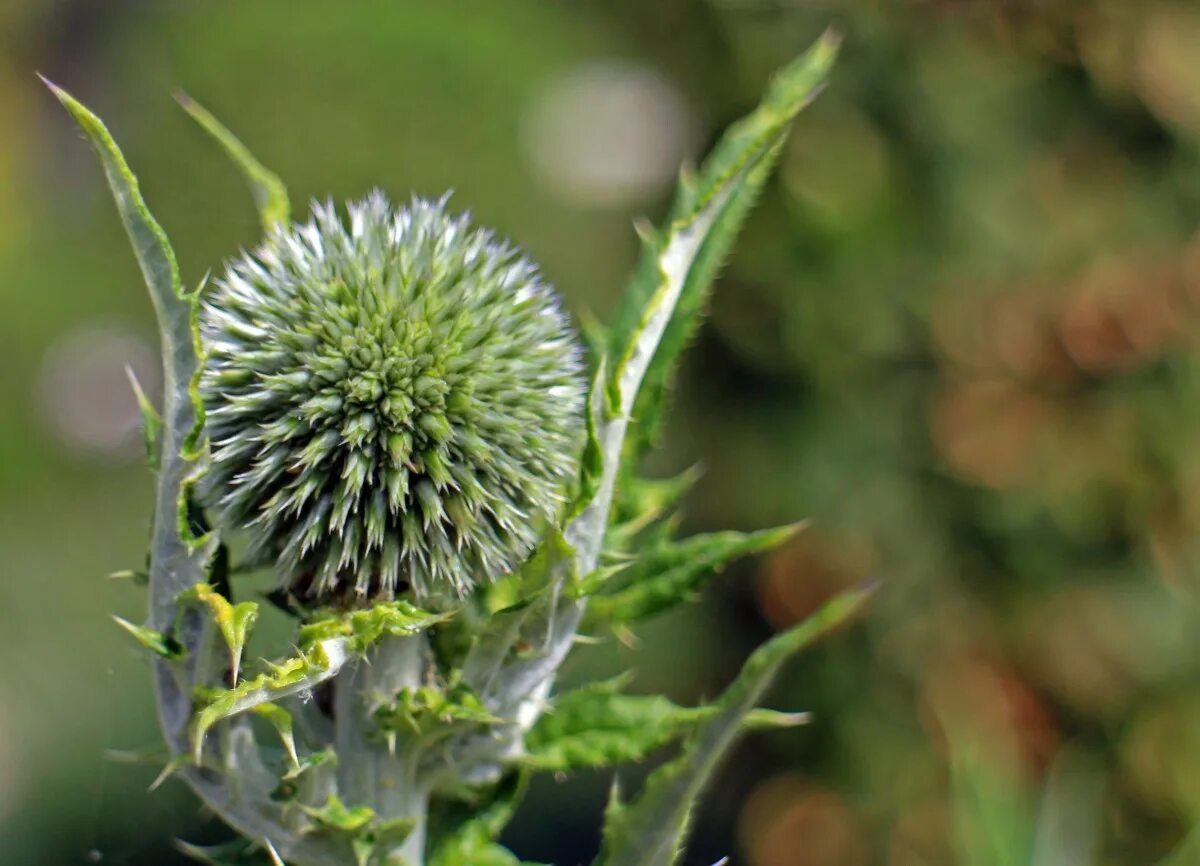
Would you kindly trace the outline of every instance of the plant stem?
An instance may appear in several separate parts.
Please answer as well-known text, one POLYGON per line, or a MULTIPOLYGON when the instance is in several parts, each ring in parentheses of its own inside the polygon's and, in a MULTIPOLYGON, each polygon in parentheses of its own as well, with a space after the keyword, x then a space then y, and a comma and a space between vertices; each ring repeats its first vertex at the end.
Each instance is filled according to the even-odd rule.
POLYGON ((347 666, 335 682, 334 712, 339 791, 344 802, 351 806, 368 805, 383 820, 413 818, 417 824, 405 841, 392 850, 378 852, 379 862, 401 862, 408 866, 422 866, 424 859, 426 817, 429 795, 428 785, 418 774, 420 753, 416 743, 407 743, 393 751, 375 732, 370 713, 379 700, 390 699, 403 689, 415 689, 422 684, 430 656, 426 638, 419 636, 385 637, 367 657, 347 666))

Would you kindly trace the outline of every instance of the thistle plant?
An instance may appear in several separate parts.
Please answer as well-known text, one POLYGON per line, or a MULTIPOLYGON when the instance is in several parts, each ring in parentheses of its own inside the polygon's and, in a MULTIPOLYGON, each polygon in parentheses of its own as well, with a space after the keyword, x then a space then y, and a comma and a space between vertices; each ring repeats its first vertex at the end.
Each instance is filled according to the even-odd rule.
POLYGON ((694 803, 723 756, 746 728, 796 725, 807 716, 756 708, 782 663, 861 607, 862 590, 835 598, 807 621, 760 646, 728 689, 711 705, 683 708, 660 696, 627 694, 624 679, 557 691, 555 676, 577 640, 623 632, 692 598, 708 576, 733 558, 783 544, 800 526, 675 538, 672 514, 693 477, 644 479, 638 463, 657 438, 673 368, 700 318, 712 282, 801 109, 817 95, 836 56, 837 40, 829 34, 775 77, 759 107, 730 128, 698 171, 684 174, 664 229, 642 228, 643 254, 612 325, 583 351, 554 293, 527 258, 440 200, 393 205, 379 192, 343 208, 317 203, 307 221, 293 224, 285 186, 209 113, 186 98, 182 104, 231 156, 248 179, 262 218, 264 238, 197 291, 184 289, 170 244, 141 197, 136 180, 101 120, 63 90, 47 82, 98 153, 154 304, 161 332, 165 389, 160 413, 138 391, 157 489, 148 561, 149 617, 144 626, 118 621, 152 653, 159 721, 171 756, 165 773, 181 776, 241 838, 222 848, 181 847, 211 864, 284 862, 299 866, 506 866, 520 861, 496 841, 533 773, 616 766, 679 742, 679 751, 627 802, 614 787, 596 866, 667 866, 678 861, 694 803), (261 602, 245 599, 243 571, 273 569, 278 589, 268 597, 296 619, 291 652, 257 664, 242 659, 261 602))

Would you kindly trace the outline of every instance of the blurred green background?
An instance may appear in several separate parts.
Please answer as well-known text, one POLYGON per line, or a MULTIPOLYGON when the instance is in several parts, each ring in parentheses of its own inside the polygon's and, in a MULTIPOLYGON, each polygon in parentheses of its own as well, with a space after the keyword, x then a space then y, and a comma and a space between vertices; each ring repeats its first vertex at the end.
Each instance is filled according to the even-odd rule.
MULTIPOLYGON (((669 447, 654 462, 664 473, 700 461, 707 472, 687 506, 690 528, 753 528, 811 516, 814 525, 788 548, 720 575, 704 602, 639 633, 640 647, 584 651, 569 676, 634 667, 639 687, 691 701, 717 692, 757 641, 802 617, 836 589, 871 578, 883 584, 867 620, 800 662, 772 697, 777 706, 815 711, 809 728, 750 739, 705 801, 688 863, 704 866, 726 852, 746 866, 1018 866, 1037 817, 1061 824, 1062 864, 1157 864, 1200 819, 1200 190, 1200 4, 1180 2, 746 0, 381 2, 6 0, 0 21, 0 864, 174 864, 171 838, 220 839, 223 832, 176 782, 146 794, 158 767, 128 760, 155 743, 147 665, 107 615, 141 616, 142 591, 104 575, 140 564, 151 496, 124 365, 153 387, 157 362, 149 304, 94 158, 32 73, 40 69, 99 111, 123 146, 192 283, 256 237, 256 217, 238 175, 169 98, 178 87, 205 103, 291 184, 294 200, 355 197, 378 185, 397 198, 455 189, 453 201, 525 246, 576 311, 607 315, 637 252, 631 219, 664 212, 677 163, 702 153, 722 126, 753 105, 770 72, 836 20, 849 38, 831 88, 800 120, 776 176, 723 275, 677 394, 669 447)), ((523 857, 571 866, 591 858, 607 777, 539 784, 507 839, 523 857)))

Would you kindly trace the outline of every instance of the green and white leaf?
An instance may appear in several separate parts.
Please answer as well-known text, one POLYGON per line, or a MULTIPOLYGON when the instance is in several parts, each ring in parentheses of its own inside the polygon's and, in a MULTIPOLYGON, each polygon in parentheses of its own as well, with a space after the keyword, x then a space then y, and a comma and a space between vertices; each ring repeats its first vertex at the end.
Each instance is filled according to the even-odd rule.
POLYGON ((176 99, 183 108, 222 148, 241 170, 247 181, 258 209, 263 229, 268 233, 277 226, 286 226, 290 219, 290 204, 287 189, 280 177, 260 163, 243 143, 206 109, 187 95, 181 92, 176 94, 176 99))
POLYGON ((628 424, 634 418, 641 427, 632 449, 636 454, 651 438, 665 389, 677 358, 696 325, 713 278, 778 155, 792 119, 817 94, 836 58, 839 39, 827 33, 811 50, 778 73, 758 108, 727 131, 692 183, 683 183, 664 232, 643 231, 645 250, 641 266, 623 298, 614 327, 611 357, 616 359, 609 385, 609 407, 592 418, 603 461, 603 473, 590 503, 568 527, 567 538, 580 553, 579 572, 589 573, 595 566, 611 506, 628 424))
POLYGON ((745 717, 754 709, 786 660, 855 615, 867 600, 869 591, 853 591, 834 598, 806 621, 769 641, 752 654, 739 676, 714 705, 718 711, 689 738, 680 756, 651 775, 637 799, 627 806, 614 799, 607 810, 602 848, 596 866, 670 866, 678 860, 695 803, 707 782, 744 727, 745 717))
POLYGON ((730 127, 694 177, 683 176, 665 229, 658 233, 643 231, 644 255, 614 319, 612 351, 619 360, 614 384, 620 391, 624 416, 632 414, 637 426, 629 442, 630 456, 637 458, 653 441, 660 425, 665 394, 679 357, 699 323, 711 283, 730 250, 745 219, 767 179, 788 134, 790 123, 820 92, 836 59, 841 38, 830 30, 809 51, 778 72, 755 111, 730 127))

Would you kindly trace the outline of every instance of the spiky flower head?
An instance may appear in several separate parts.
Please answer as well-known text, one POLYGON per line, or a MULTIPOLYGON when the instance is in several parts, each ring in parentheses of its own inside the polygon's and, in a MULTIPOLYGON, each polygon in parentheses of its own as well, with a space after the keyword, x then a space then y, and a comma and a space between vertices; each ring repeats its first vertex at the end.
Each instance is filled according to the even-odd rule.
POLYGON ((330 204, 316 205, 309 223, 275 231, 256 249, 234 261, 201 306, 201 333, 207 354, 200 382, 212 452, 203 492, 224 527, 246 528, 253 552, 274 559, 282 584, 301 597, 320 600, 389 596, 410 588, 421 595, 460 593, 510 570, 530 553, 547 519, 558 510, 578 452, 583 388, 577 347, 553 292, 518 251, 438 202, 417 200, 397 209, 378 193, 348 207, 348 225, 330 204))

